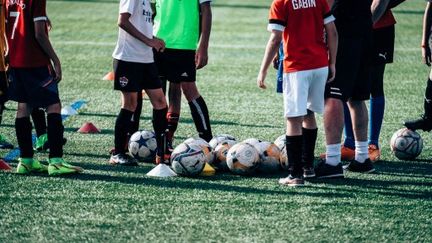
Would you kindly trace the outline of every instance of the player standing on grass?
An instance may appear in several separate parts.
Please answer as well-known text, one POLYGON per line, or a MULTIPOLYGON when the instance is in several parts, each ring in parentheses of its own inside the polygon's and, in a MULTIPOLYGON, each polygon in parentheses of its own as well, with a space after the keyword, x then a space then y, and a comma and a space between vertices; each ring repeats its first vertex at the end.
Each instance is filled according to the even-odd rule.
POLYGON ((284 58, 283 91, 285 114, 287 120, 286 135, 286 147, 290 173, 288 177, 279 180, 280 185, 299 186, 304 184, 304 177, 314 177, 313 163, 315 144, 317 133, 317 126, 314 113, 322 113, 324 109, 324 93, 326 81, 331 82, 336 74, 335 65, 337 49, 337 33, 334 23, 334 19, 325 0, 310 0, 306 1, 286 0, 274 0, 270 10, 270 16, 268 28, 271 33, 257 80, 257 85, 261 88, 266 88, 265 80, 268 69, 283 37, 284 49, 284 58), (323 29, 325 29, 327 36, 325 41, 323 29))
MULTIPOLYGON (((428 78, 424 98, 424 113, 419 119, 407 121, 403 124, 409 129, 414 130, 432 131, 432 70, 431 70, 428 78)), ((423 31, 422 40, 421 44, 422 52, 423 63, 427 65, 427 66, 431 66, 432 57, 431 50, 431 41, 432 33, 431 29, 432 25, 432 0, 427 0, 427 4, 425 9, 423 21, 423 31)))
POLYGON ((375 170, 368 156, 367 128, 368 120, 368 115, 366 106, 364 101, 369 99, 370 93, 369 63, 372 49, 372 26, 373 22, 379 19, 386 9, 389 0, 335 0, 332 7, 333 13, 336 19, 336 25, 339 36, 338 43, 338 52, 336 64, 336 68, 338 72, 334 81, 327 84, 325 95, 326 100, 325 105, 324 124, 326 140, 326 159, 316 166, 315 170, 317 178, 344 177, 343 170, 341 163, 341 137, 344 124, 344 118, 343 103, 348 101, 349 108, 353 122, 353 127, 355 139, 355 157, 345 169, 355 172, 360 172, 369 173, 375 170))
POLYGON ((35 171, 47 171, 51 175, 57 175, 81 172, 82 168, 70 165, 63 160, 63 135, 64 129, 60 113, 61 107, 58 90, 58 83, 62 78, 61 64, 48 38, 46 7, 46 0, 35 1, 31 0, 8 0, 6 17, 7 21, 6 30, 9 46, 10 76, 11 81, 9 99, 19 102, 15 122, 16 134, 20 150, 20 155, 17 173, 26 174, 35 171), (33 157, 32 137, 31 133, 32 127, 29 117, 33 108, 46 107, 48 128, 47 132, 50 143, 49 164, 48 169, 33 157))
POLYGON ((196 85, 196 70, 202 68, 207 65, 208 59, 208 49, 212 18, 211 8, 210 4, 212 0, 190 0, 180 1, 156 0, 156 11, 154 33, 157 37, 164 39, 166 43, 166 50, 160 53, 156 53, 155 59, 159 69, 159 73, 162 79, 170 81, 169 92, 168 128, 169 130, 167 136, 168 142, 172 148, 172 140, 177 127, 180 113, 181 97, 181 89, 187 99, 195 125, 200 137, 207 141, 212 140, 212 134, 207 106, 196 85))
POLYGON ((167 163, 168 158, 164 158, 165 150, 165 132, 167 125, 166 117, 167 111, 167 105, 153 56, 153 47, 157 52, 164 51, 165 43, 160 39, 153 37, 153 22, 152 17, 153 13, 149 0, 121 0, 119 8, 119 16, 118 20, 119 32, 117 44, 113 54, 114 59, 113 64, 115 76, 114 85, 114 90, 120 90, 122 94, 122 106, 117 118, 115 126, 115 135, 114 139, 115 149, 110 159, 110 163, 124 165, 137 165, 136 160, 126 154, 125 144, 128 138, 128 133, 131 133, 134 128, 134 120, 140 118, 133 116, 137 106, 137 95, 144 89, 149 97, 153 107, 153 125, 156 137, 158 149, 156 159, 157 163, 163 162, 167 163))

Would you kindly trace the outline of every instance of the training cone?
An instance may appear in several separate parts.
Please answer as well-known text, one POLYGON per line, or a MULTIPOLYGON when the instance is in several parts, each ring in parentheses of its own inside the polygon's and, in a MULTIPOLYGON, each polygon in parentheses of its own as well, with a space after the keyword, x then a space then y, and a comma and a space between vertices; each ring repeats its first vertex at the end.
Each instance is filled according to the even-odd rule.
POLYGON ((108 72, 102 79, 103 80, 110 81, 114 81, 114 72, 110 71, 112 72, 108 72))
POLYGON ((82 127, 76 132, 83 133, 99 133, 100 131, 94 124, 90 122, 87 122, 82 125, 82 127))
POLYGON ((147 176, 160 177, 170 177, 177 176, 177 174, 168 166, 164 164, 159 164, 149 172, 146 174, 147 176))
POLYGON ((211 176, 215 175, 216 171, 210 164, 206 163, 205 162, 205 166, 203 170, 200 175, 203 176, 211 176))
POLYGON ((13 169, 8 165, 10 164, 6 163, 3 159, 0 159, 0 172, 1 170, 5 171, 9 171, 13 169))
POLYGON ((66 106, 62 108, 61 111, 61 115, 71 116, 73 115, 77 115, 78 113, 77 111, 70 106, 66 106))

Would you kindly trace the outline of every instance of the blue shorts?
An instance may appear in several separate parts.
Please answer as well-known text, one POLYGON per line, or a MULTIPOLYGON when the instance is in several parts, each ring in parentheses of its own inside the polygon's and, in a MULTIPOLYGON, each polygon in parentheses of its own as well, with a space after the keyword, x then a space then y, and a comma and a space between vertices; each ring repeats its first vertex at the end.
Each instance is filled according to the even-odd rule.
POLYGON ((9 99, 21 103, 25 103, 34 108, 44 108, 60 102, 57 82, 54 81, 49 68, 47 67, 25 68, 10 68, 9 79, 10 79, 9 94, 9 99))

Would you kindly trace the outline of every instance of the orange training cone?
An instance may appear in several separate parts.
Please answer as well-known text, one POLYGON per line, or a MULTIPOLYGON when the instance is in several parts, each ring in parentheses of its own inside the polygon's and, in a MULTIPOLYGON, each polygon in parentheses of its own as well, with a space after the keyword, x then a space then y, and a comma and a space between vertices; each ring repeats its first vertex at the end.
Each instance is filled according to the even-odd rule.
POLYGON ((0 159, 0 170, 8 171, 13 169, 10 167, 8 163, 7 163, 2 159, 0 159))
POLYGON ((103 80, 110 81, 114 81, 114 72, 111 71, 107 73, 102 79, 103 80))
POLYGON ((87 122, 82 125, 82 127, 76 132, 83 133, 99 133, 100 131, 94 124, 90 122, 87 122))

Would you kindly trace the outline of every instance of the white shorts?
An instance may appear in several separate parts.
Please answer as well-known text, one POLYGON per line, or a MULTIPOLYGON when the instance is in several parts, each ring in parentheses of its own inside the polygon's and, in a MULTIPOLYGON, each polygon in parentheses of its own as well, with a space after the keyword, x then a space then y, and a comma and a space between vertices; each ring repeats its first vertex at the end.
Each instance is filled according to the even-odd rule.
POLYGON ((284 115, 286 117, 297 117, 306 115, 308 109, 316 113, 322 114, 324 110, 324 96, 325 86, 328 75, 328 67, 327 67, 289 73, 284 73, 283 78, 284 115))

